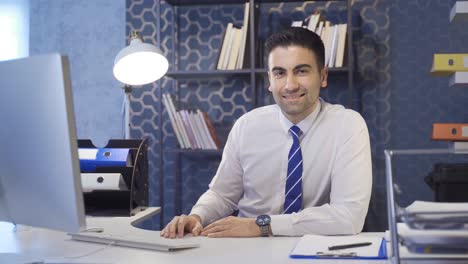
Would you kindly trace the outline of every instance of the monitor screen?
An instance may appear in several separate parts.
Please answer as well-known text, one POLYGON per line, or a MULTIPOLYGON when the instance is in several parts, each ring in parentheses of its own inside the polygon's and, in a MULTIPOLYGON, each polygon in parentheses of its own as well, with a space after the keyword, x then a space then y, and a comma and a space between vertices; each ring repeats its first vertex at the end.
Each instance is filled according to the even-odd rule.
POLYGON ((72 232, 77 232, 85 228, 84 206, 81 185, 74 112, 68 62, 67 58, 58 54, 50 54, 0 62, 0 119, 2 123, 0 127, 0 220, 20 224, 72 232))

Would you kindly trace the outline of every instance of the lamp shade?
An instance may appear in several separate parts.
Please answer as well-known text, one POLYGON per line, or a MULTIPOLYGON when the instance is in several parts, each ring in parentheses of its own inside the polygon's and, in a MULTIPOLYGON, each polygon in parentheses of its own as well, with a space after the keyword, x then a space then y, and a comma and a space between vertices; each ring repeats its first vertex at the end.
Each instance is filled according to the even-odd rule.
POLYGON ((161 78, 168 70, 168 61, 162 53, 160 49, 153 45, 144 42, 139 38, 133 38, 128 46, 121 50, 117 55, 114 62, 113 73, 116 79, 125 84, 132 85, 144 85, 155 81, 161 78))

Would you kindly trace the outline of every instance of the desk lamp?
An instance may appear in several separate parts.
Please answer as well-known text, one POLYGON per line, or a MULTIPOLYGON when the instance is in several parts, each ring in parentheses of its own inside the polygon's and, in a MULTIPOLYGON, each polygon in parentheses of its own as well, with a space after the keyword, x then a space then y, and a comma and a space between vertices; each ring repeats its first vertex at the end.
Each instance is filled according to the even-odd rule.
POLYGON ((117 80, 124 84, 123 88, 126 94, 125 101, 125 115, 124 122, 126 127, 125 130, 125 139, 130 139, 130 117, 129 119, 130 97, 133 86, 139 86, 151 83, 161 78, 168 71, 168 61, 158 47, 148 43, 144 43, 138 31, 132 31, 129 36, 130 41, 129 45, 121 50, 117 55, 114 62, 113 73, 117 80))

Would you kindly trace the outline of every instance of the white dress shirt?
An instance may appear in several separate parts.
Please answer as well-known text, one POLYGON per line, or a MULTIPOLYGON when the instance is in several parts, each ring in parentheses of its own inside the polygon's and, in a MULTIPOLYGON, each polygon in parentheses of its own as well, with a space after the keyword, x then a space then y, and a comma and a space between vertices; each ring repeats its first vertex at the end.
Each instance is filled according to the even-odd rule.
POLYGON ((262 214, 271 215, 271 227, 273 235, 294 236, 301 236, 305 234, 321 234, 325 235, 356 234, 362 230, 370 199, 372 183, 372 170, 369 137, 366 123, 359 113, 339 105, 332 105, 320 99, 320 103, 308 117, 297 124, 303 133, 301 137, 301 146, 303 161, 302 190, 303 208, 300 212, 291 214, 282 214, 285 196, 285 188, 289 150, 292 144, 292 137, 288 131, 293 124, 285 117, 277 105, 264 106, 250 111, 237 120, 229 135, 218 170, 209 186, 209 190, 203 194, 190 212, 201 217, 203 226, 229 215, 238 208, 240 217, 256 217, 262 214))

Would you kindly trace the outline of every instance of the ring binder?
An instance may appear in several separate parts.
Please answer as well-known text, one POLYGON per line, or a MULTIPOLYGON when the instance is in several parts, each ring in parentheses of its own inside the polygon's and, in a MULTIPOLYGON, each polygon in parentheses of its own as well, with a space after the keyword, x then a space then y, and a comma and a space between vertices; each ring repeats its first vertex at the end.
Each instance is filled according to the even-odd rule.
MULTIPOLYGON (((115 140, 110 140, 106 147, 97 151, 98 154, 100 150, 104 158, 110 149, 117 153, 122 154, 115 160, 109 162, 101 160, 96 161, 89 158, 81 168, 82 173, 87 172, 91 168, 92 172, 97 174, 114 173, 121 173, 124 182, 128 189, 110 190, 96 190, 84 193, 85 211, 87 215, 100 216, 131 216, 148 207, 149 202, 148 187, 148 178, 147 139, 115 140)), ((78 140, 78 148, 97 149, 90 140, 78 140)), ((106 156, 111 158, 112 154, 106 156)), ((80 166, 84 163, 80 161, 80 166)))

